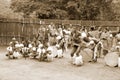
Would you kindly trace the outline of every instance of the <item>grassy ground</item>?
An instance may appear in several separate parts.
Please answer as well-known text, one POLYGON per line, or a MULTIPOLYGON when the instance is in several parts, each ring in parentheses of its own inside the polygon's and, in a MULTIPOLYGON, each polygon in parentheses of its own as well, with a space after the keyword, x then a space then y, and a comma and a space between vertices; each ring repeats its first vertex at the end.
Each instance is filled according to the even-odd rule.
POLYGON ((82 66, 81 67, 77 67, 73 65, 70 63, 70 59, 69 55, 70 51, 68 51, 63 59, 54 59, 54 61, 49 63, 43 62, 39 62, 36 60, 28 59, 26 60, 22 58, 17 60, 8 60, 5 56, 6 48, 7 47, 4 46, 0 47, 0 80, 76 80, 74 79, 79 80, 120 80, 120 68, 113 68, 106 66, 103 59, 99 59, 97 63, 86 63, 82 66))

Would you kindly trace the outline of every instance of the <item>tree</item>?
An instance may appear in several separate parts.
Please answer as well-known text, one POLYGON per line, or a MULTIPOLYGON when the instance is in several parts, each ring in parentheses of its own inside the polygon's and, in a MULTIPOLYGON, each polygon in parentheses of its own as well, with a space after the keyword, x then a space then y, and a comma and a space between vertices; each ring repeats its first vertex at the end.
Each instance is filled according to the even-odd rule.
POLYGON ((116 17, 115 16, 115 20, 120 20, 120 1, 119 0, 116 2, 115 0, 112 4, 112 10, 113 10, 116 17))
POLYGON ((114 16, 114 13, 112 11, 112 7, 111 6, 112 0, 78 0, 74 1, 76 0, 73 0, 69 1, 67 5, 68 7, 68 9, 69 15, 76 16, 77 14, 77 18, 81 20, 112 20, 114 16))
POLYGON ((33 13, 36 13, 37 18, 46 19, 65 19, 82 20, 112 20, 114 16, 113 15, 115 14, 113 14, 111 6, 112 0, 12 0, 11 8, 16 12, 20 12, 24 13, 25 17, 28 16, 33 13))

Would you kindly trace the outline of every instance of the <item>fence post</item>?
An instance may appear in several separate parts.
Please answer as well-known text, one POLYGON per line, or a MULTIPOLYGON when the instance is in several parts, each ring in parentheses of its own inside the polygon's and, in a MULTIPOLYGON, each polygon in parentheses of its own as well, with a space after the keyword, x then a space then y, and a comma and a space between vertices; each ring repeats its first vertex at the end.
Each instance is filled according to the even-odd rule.
POLYGON ((6 41, 5 45, 7 45, 7 23, 5 25, 6 31, 5 40, 6 38, 5 42, 6 41))
POLYGON ((2 32, 1 36, 2 36, 1 40, 1 44, 4 45, 3 42, 4 37, 3 39, 4 36, 2 32))

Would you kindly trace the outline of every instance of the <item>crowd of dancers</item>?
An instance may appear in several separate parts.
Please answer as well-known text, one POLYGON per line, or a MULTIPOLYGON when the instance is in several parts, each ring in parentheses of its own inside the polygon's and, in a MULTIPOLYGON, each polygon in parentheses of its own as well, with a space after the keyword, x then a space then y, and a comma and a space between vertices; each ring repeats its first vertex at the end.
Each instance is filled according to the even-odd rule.
POLYGON ((60 25, 51 24, 46 27, 40 27, 38 30, 37 34, 31 39, 26 39, 19 41, 16 40, 16 38, 12 38, 12 40, 7 48, 7 52, 6 56, 10 59, 16 59, 22 56, 24 59, 29 58, 38 59, 38 61, 45 61, 49 62, 54 61, 54 58, 63 58, 67 51, 71 49, 70 54, 69 54, 72 60, 72 64, 79 65, 83 65, 84 62, 97 62, 97 58, 104 57, 107 53, 112 52, 119 52, 120 46, 120 41, 119 43, 120 37, 120 36, 119 32, 115 34, 112 34, 112 31, 107 27, 101 28, 103 27, 97 27, 93 26, 87 27, 82 26, 74 27, 74 26, 70 24, 69 26, 61 25, 60 25))

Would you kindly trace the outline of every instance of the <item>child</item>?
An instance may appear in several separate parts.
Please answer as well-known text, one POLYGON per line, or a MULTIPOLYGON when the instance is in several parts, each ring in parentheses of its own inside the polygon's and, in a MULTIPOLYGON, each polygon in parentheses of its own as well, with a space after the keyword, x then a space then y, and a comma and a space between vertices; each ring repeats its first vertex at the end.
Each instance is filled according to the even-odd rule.
POLYGON ((28 49, 29 51, 29 48, 25 47, 23 47, 22 50, 22 54, 25 59, 27 59, 25 58, 30 56, 28 55, 29 53, 28 49))
POLYGON ((81 55, 78 55, 74 54, 73 59, 73 64, 77 66, 79 66, 83 65, 83 60, 81 55))
POLYGON ((34 59, 38 56, 37 52, 37 48, 35 47, 33 47, 32 50, 32 55, 31 55, 34 59))
POLYGON ((16 49, 13 53, 13 59, 16 59, 20 57, 20 55, 19 50, 16 49))
POLYGON ((59 46, 61 45, 56 45, 57 49, 57 56, 58 58, 62 58, 63 56, 63 51, 61 47, 59 46))
POLYGON ((47 61, 49 62, 53 61, 53 53, 52 55, 51 51, 48 51, 46 57, 47 55, 47 61))
POLYGON ((42 53, 42 50, 43 44, 39 44, 37 50, 38 57, 39 59, 42 53))
POLYGON ((11 45, 8 47, 7 48, 7 52, 6 56, 10 59, 12 58, 13 53, 13 49, 11 45))
MULTIPOLYGON (((38 51, 39 55, 38 53, 39 59, 39 61, 43 61, 44 59, 44 57, 43 57, 46 51, 44 47, 45 46, 41 46, 41 47, 38 51)), ((39 47, 40 47, 40 46, 39 45, 39 47)))
POLYGON ((46 55, 47 57, 47 61, 49 62, 53 61, 53 56, 52 52, 53 50, 51 46, 50 45, 47 49, 46 55))

